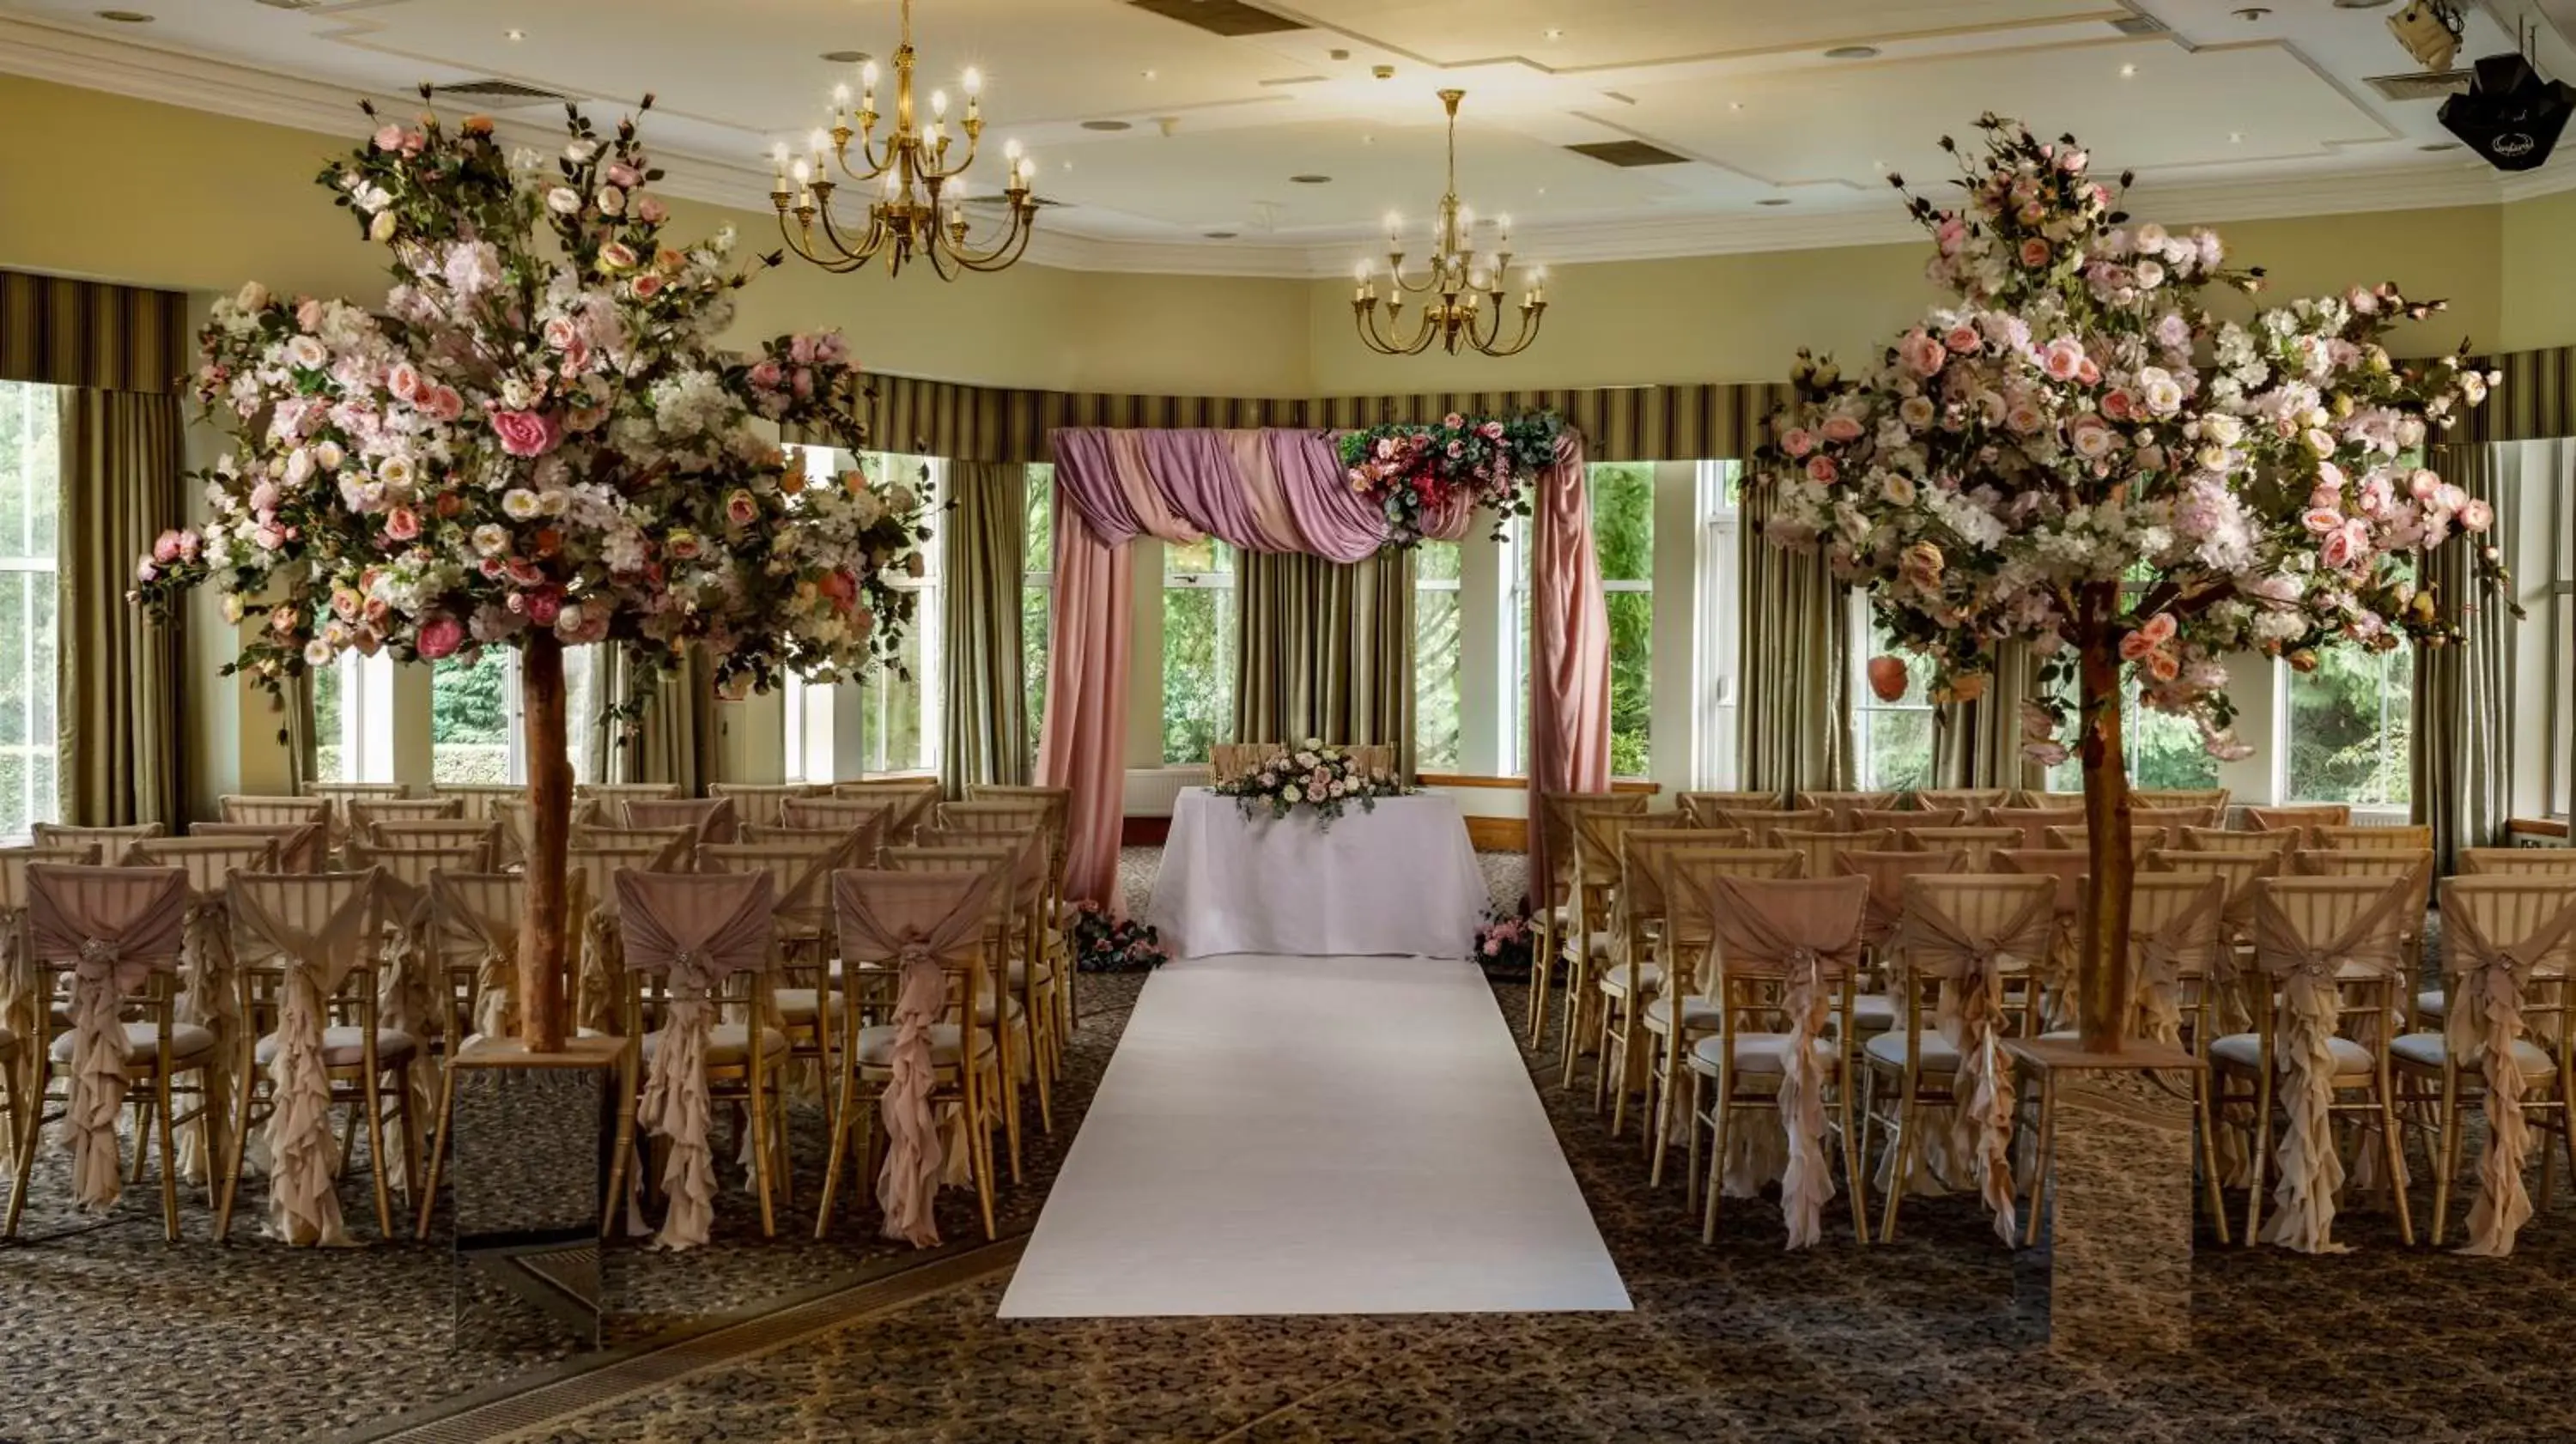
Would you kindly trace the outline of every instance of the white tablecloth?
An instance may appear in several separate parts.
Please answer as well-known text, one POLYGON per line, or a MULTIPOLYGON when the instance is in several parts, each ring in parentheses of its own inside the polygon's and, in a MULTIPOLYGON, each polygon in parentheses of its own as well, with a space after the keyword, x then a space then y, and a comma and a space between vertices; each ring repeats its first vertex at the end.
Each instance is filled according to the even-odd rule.
POLYGON ((1246 953, 1294 956, 1466 956, 1490 898, 1457 806, 1445 797, 1422 795, 1380 800, 1372 813, 1353 808, 1327 830, 1310 813, 1244 818, 1236 800, 1191 787, 1180 792, 1160 873, 1146 915, 1175 957, 1246 953))

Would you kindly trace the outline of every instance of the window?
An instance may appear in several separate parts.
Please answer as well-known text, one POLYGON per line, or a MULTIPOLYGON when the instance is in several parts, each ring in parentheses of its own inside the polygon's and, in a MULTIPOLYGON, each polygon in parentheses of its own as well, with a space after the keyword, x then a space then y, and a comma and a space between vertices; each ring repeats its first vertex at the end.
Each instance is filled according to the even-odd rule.
POLYGON ((1028 466, 1025 524, 1026 554, 1022 593, 1022 618, 1028 764, 1033 769, 1042 726, 1049 670, 1053 589, 1053 465, 1041 463, 1028 466))
POLYGON ((1697 514, 1701 519, 1697 561, 1700 624, 1694 670, 1697 757, 1693 780, 1698 788, 1726 790, 1735 787, 1740 679, 1740 516, 1734 496, 1741 465, 1733 461, 1703 461, 1697 469, 1697 514))
POLYGON ((2285 668, 2280 795, 2292 802, 2347 803, 2366 806, 2403 806, 2410 800, 2411 716, 2415 648, 2404 645, 2383 653, 2341 645, 2319 649, 2317 668, 2304 674, 2285 668))
POLYGON ((25 838, 35 822, 57 820, 60 811, 57 766, 57 518, 60 498, 58 402, 53 387, 0 381, 0 837, 25 838))
POLYGON ((1415 746, 1417 767, 1432 771, 1455 771, 1460 765, 1464 698, 1462 665, 1461 548, 1457 542, 1424 541, 1414 552, 1416 629, 1414 634, 1415 746))
MULTIPOLYGON (((2133 787, 2187 789, 2218 786, 2218 762, 2206 752, 2195 722, 2141 705, 2133 687, 2124 699, 2122 721, 2123 752, 2129 781, 2133 787)), ((2046 772, 2043 786, 2056 791, 2081 791, 2083 783, 2080 761, 2072 755, 2068 761, 2046 772)), ((2072 749, 2078 730, 2074 724, 2075 712, 2070 698, 2068 713, 2070 724, 2060 729, 2059 737, 2072 749)))
MULTIPOLYGON (((315 730, 315 779, 327 782, 384 782, 394 780, 392 729, 394 665, 389 653, 369 657, 351 650, 312 674, 315 730)), ((585 714, 574 712, 573 726, 582 730, 585 714)))
POLYGON ((472 662, 450 660, 433 663, 431 711, 432 779, 436 785, 507 783, 525 777, 517 726, 517 655, 512 651, 498 647, 486 649, 472 662))
POLYGON ((1852 657, 1849 687, 1853 701, 1853 735, 1857 786, 1866 790, 1910 789, 1933 785, 1934 711, 1927 692, 1933 668, 1930 660, 1896 649, 1863 591, 1852 595, 1852 657), (1883 701, 1867 682, 1866 669, 1869 658, 1893 654, 1906 665, 1906 689, 1896 701, 1883 701))
POLYGON ((1649 463, 1608 463, 1589 466, 1587 477, 1596 556, 1602 573, 1611 639, 1611 771, 1615 777, 1642 778, 1649 772, 1652 696, 1654 467, 1649 463))
POLYGON ((1531 587, 1531 520, 1516 517, 1507 523, 1499 549, 1500 577, 1503 594, 1499 599, 1512 625, 1496 629, 1501 650, 1493 671, 1501 684, 1495 699, 1500 718, 1499 772, 1507 777, 1528 775, 1527 751, 1530 737, 1529 694, 1531 587))
POLYGON ((1231 547, 1210 537, 1190 545, 1166 544, 1163 595, 1163 760, 1167 765, 1206 761, 1216 740, 1231 734, 1235 637, 1234 561, 1231 547))

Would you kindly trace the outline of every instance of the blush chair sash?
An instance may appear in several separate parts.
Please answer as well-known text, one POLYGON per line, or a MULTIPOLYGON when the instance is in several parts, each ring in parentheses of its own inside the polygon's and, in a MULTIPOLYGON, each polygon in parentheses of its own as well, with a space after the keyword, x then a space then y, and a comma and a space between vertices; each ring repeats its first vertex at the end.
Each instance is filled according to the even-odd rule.
POLYGON ((71 1081, 64 1126, 71 1155, 74 1199, 82 1208, 112 1207, 121 1193, 122 1179, 115 1123, 127 1089, 127 1040, 118 1016, 120 1001, 140 988, 150 973, 176 971, 183 953, 190 896, 184 869, 108 868, 39 864, 28 867, 28 948, 36 963, 68 964, 73 968, 71 1081))
POLYGON ((1858 966, 1870 884, 1861 876, 1789 880, 1718 876, 1710 879, 1713 939, 1708 974, 1780 976, 1791 1031, 1776 1100, 1788 1146, 1781 1205, 1791 1250, 1812 1246, 1821 1236, 1821 1213, 1836 1191, 1824 1143, 1825 1119, 1822 1082, 1812 1044, 1823 1034, 1832 994, 1858 966))
MULTIPOLYGON (((885 1236, 925 1248, 939 1244, 933 1207, 946 1162, 931 1101, 936 1082, 931 1030, 948 1005, 947 972, 979 967, 978 951, 995 889, 1006 881, 1002 873, 846 871, 835 874, 833 889, 844 967, 854 970, 864 963, 893 963, 898 969, 894 1046, 882 1108, 890 1146, 876 1186, 885 1236)), ((961 1019, 958 1068, 975 1067, 973 1018, 961 1019)))
POLYGON ((2158 923, 2133 920, 2129 941, 2137 962, 2133 978, 2133 1031, 2171 1046, 2181 1041, 2181 982, 2187 976, 2222 978, 2233 968, 2233 954, 2223 941, 2223 915, 2226 892, 2223 879, 2206 877, 2182 909, 2158 923))
MULTIPOLYGON (((681 874, 624 871, 615 874, 624 966, 630 971, 666 974, 668 992, 666 1025, 648 1065, 637 1119, 672 1144, 662 1178, 670 1205, 653 1247, 676 1250, 702 1246, 710 1238, 717 1177, 709 1136, 713 1117, 706 1056, 716 1008, 714 994, 733 973, 762 971, 771 959, 775 889, 769 872, 681 874)), ((760 1022, 753 1016, 745 1067, 757 1066, 760 1022)))
POLYGON ((1993 1214, 1996 1234, 2008 1243, 2016 1241, 2014 1180, 2009 1143, 2014 1113, 2012 1080, 2001 1054, 2001 978, 2006 972, 2035 970, 2043 961, 2055 923, 2055 885, 2033 887, 2027 900, 1995 928, 1964 928, 1931 894, 1912 888, 1892 946, 1917 972, 1942 980, 1935 1017, 1940 1033, 1958 1052, 1954 1153, 1976 1161, 1980 1192, 1993 1214))
POLYGON ((2468 1218, 2468 1240, 2459 1253, 2500 1257, 2512 1253, 2519 1228, 2530 1218, 2533 1208, 2521 1176, 2531 1141, 2521 1102, 2526 1082, 2512 1045, 2527 1031, 2522 1009, 2538 963, 2576 942, 2576 902, 2562 908, 2525 936, 2501 944, 2485 934, 2470 908, 2452 904, 2453 888, 2444 884, 2443 935, 2445 969, 2456 985, 2445 1020, 2446 1043, 2455 1061, 2480 1068, 2484 1085, 2481 1103, 2490 1133, 2477 1165, 2479 1191, 2468 1218))
POLYGON ((292 1246, 351 1244, 345 1229, 333 1181, 335 1150, 330 1117, 330 1082, 324 1051, 325 1004, 363 957, 375 928, 382 877, 371 872, 292 876, 237 874, 226 888, 239 957, 276 957, 284 966, 276 1052, 269 1067, 274 1097, 264 1136, 270 1159, 270 1222, 273 1233, 292 1246))

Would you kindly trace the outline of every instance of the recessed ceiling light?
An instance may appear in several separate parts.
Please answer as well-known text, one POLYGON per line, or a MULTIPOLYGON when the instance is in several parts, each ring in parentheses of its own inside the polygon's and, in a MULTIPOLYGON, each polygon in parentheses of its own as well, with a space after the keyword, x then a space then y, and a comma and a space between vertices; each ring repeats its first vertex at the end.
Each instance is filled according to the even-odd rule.
POLYGON ((506 38, 514 43, 526 39, 524 30, 513 28, 505 32, 506 38))
POLYGON ((1205 238, 1217 240, 1228 240, 1236 238, 1239 233, 1231 230, 1212 230, 1203 233, 1205 238))
POLYGON ((2124 78, 2134 77, 2137 73, 2137 66, 2133 63, 2121 65, 2119 72, 2120 76, 2124 78))
POLYGON ((94 12, 97 18, 119 24, 143 24, 152 23, 156 17, 151 14, 137 11, 120 9, 105 9, 94 12))
POLYGON ((1777 197, 1759 199, 1756 204, 1765 207, 1785 207, 1791 204, 1790 199, 1777 197))
POLYGON ((1374 142, 1374 138, 1373 134, 1364 134, 1360 137, 1360 141, 1363 146, 1373 146, 1374 142))
POLYGON ((1150 81, 1157 78, 1157 71, 1151 69, 1147 69, 1141 72, 1142 78, 1150 81))
POLYGON ((1317 185, 1329 183, 1332 179, 1329 175, 1308 173, 1289 176, 1292 183, 1304 185, 1317 185))
POLYGON ((1866 45, 1846 45, 1832 48, 1824 52, 1825 58, 1841 60, 1854 60, 1874 58, 1882 53, 1877 47, 1866 45))
POLYGON ((1080 122, 1080 127, 1086 130, 1102 132, 1123 132, 1132 128, 1131 122, 1113 119, 1097 119, 1080 122))
POLYGON ((1729 110, 1733 112, 1741 112, 1744 108, 1744 103, 1740 101, 1731 101, 1729 104, 1729 110))
POLYGON ((820 58, 824 61, 837 64, 861 64, 873 58, 869 52, 852 49, 845 49, 821 53, 820 58))
POLYGON ((1535 189, 1535 195, 1543 196, 1547 194, 1547 187, 1541 186, 1535 189))
POLYGON ((2230 143, 2242 143, 2245 135, 2241 132, 2231 132, 2228 137, 2230 143))
POLYGON ((1549 28, 1543 32, 1544 38, 1550 41, 1556 41, 1563 39, 1564 31, 1560 28, 1549 28))

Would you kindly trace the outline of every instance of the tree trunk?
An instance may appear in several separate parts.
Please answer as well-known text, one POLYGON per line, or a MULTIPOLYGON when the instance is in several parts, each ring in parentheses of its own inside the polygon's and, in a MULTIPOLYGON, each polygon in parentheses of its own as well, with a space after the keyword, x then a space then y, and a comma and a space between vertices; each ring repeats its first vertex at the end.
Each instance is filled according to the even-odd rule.
POLYGON ((2130 964, 2127 951, 2134 859, 2131 849, 2131 798, 2125 773, 2119 657, 2115 630, 2110 623, 2117 604, 2116 582, 2111 584, 2092 625, 2084 627, 2079 669, 2081 718, 2080 751, 2089 859, 2087 893, 2079 955, 2079 1027, 2084 1047, 2094 1053, 2120 1053, 2132 1013, 2130 964))
POLYGON ((567 871, 572 782, 568 752, 566 692, 562 646, 548 629, 533 632, 522 654, 521 681, 532 834, 526 860, 526 907, 519 958, 520 1027, 522 1042, 531 1053, 559 1052, 565 1039, 569 909, 567 871))

